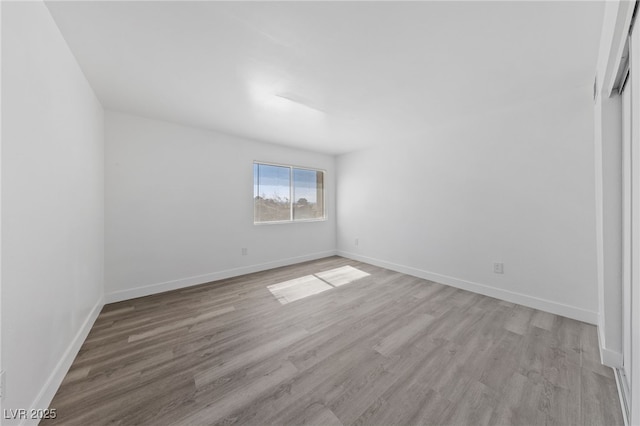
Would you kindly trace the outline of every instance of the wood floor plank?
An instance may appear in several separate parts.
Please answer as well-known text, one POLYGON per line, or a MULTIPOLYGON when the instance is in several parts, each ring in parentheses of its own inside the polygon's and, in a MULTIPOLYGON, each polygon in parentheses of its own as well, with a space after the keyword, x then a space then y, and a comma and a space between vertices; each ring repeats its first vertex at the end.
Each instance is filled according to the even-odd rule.
POLYGON ((253 381, 248 385, 237 390, 234 393, 225 395, 220 399, 209 404, 204 408, 189 414, 184 418, 179 421, 183 424, 210 424, 221 418, 240 410, 245 406, 251 404, 260 395, 267 392, 285 380, 292 377, 296 374, 297 370, 294 365, 287 361, 275 370, 253 381))
POLYGON ((408 342, 427 327, 434 318, 430 315, 426 314, 421 314, 414 318, 407 324, 397 329, 380 341, 380 343, 374 346, 374 350, 386 356, 390 355, 395 351, 399 350, 402 346, 408 342))
POLYGON ((595 326, 336 256, 108 305, 101 312, 49 408, 57 408, 58 418, 41 421, 43 425, 269 425, 548 425, 623 425, 612 369, 601 366, 595 326), (289 291, 285 305, 269 290, 307 281, 313 276, 324 284, 322 293, 300 287, 289 291))
POLYGON ((314 426, 314 425, 321 426, 343 426, 343 424, 332 411, 325 407, 321 405, 320 409, 313 409, 316 407, 314 405, 306 410, 304 414, 299 417, 299 424, 314 426))
POLYGON ((167 324, 160 327, 154 328, 143 333, 130 335, 127 342, 133 342, 162 334, 180 328, 186 327, 197 323, 203 320, 213 318, 235 310, 233 306, 201 314, 192 318, 189 318, 167 324))
POLYGON ((256 347, 220 364, 214 366, 194 376, 196 387, 201 387, 206 385, 216 379, 242 367, 281 351, 296 341, 308 335, 306 331, 302 329, 294 329, 292 332, 281 337, 256 347))

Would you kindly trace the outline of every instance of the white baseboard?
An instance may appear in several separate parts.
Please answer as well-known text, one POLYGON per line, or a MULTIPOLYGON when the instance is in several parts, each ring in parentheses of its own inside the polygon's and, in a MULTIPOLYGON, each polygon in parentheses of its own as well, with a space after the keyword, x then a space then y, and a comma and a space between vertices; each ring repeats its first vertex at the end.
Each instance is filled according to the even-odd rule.
POLYGON ((605 346, 605 336, 603 335, 604 331, 604 327, 602 323, 601 322, 602 318, 600 315, 598 316, 597 331, 598 344, 600 359, 602 364, 604 357, 603 350, 605 346))
POLYGON ((360 261, 421 278, 495 298, 514 303, 573 319, 595 325, 598 323, 598 313, 573 306, 560 303, 498 288, 456 278, 407 266, 368 257, 353 253, 338 250, 337 253, 340 256, 360 261))
POLYGON ((231 269, 159 283, 135 287, 130 289, 113 292, 105 295, 105 299, 106 303, 112 303, 169 291, 219 280, 262 271, 275 268, 336 255, 336 250, 327 251, 289 258, 276 261, 247 266, 231 269))
MULTIPOLYGON (((51 374, 49 376, 44 385, 31 406, 32 410, 43 410, 48 408, 51 402, 73 362, 81 347, 90 331, 104 304, 104 298, 101 296, 92 309, 82 325, 69 345, 51 374)), ((31 425, 37 425, 39 420, 33 419, 31 420, 25 420, 19 424, 24 426, 31 425)))
POLYGON ((612 368, 622 368, 623 361, 623 357, 622 353, 605 348, 601 348, 601 360, 602 364, 612 368))
POLYGON ((604 326, 598 320, 597 330, 598 342, 599 346, 600 358, 602 364, 615 369, 622 368, 623 364, 623 357, 622 353, 614 350, 608 349, 606 346, 606 340, 604 334, 604 326))

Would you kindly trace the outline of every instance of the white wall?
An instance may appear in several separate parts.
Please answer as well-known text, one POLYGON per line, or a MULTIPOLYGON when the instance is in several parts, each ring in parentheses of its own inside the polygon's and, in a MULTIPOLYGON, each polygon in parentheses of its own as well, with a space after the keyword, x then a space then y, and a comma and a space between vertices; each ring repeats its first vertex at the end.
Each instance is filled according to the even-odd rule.
POLYGON ((102 304, 103 280, 103 231, 104 197, 103 110, 58 30, 45 5, 40 2, 4 3, 2 15, 2 290, 2 369, 6 371, 6 394, 2 404, 4 409, 46 408, 64 376, 102 304))
POLYGON ((108 301, 120 300, 329 255, 335 252, 335 195, 334 157, 246 140, 221 134, 125 114, 107 111, 105 121, 106 133, 106 203, 105 288, 108 301), (255 226, 253 222, 253 160, 319 168, 327 171, 327 195, 328 221, 318 222, 255 226), (248 256, 241 256, 242 247, 248 248, 248 256))
POLYGON ((596 272, 593 148, 593 104, 590 87, 582 87, 568 92, 495 111, 480 113, 475 118, 437 128, 415 143, 398 143, 391 147, 371 149, 337 157, 338 248, 340 254, 390 267, 405 272, 586 321, 596 324, 598 307, 596 272), (493 274, 493 261, 504 261, 504 275, 493 274))

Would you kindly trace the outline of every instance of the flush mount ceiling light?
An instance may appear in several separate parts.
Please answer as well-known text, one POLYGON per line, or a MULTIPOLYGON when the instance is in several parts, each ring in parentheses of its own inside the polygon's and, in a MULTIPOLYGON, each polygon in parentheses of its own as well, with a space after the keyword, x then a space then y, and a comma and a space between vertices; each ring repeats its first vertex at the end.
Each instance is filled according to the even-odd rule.
POLYGON ((279 93, 274 95, 284 100, 298 105, 299 106, 324 114, 326 112, 320 108, 311 101, 298 95, 290 93, 279 93))
POLYGON ((288 91, 279 90, 272 84, 260 84, 254 83, 249 85, 249 92, 250 98, 254 107, 254 111, 260 118, 260 120, 270 122, 280 122, 284 121, 290 123, 293 121, 307 125, 324 123, 326 116, 325 112, 318 107, 314 102, 288 91))

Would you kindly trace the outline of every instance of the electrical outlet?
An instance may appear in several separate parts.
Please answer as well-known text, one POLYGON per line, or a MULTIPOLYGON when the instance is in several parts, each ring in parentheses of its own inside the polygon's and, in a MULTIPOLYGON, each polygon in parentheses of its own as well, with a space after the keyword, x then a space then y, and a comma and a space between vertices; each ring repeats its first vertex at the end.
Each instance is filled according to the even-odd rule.
POLYGON ((494 262, 493 265, 493 272, 497 274, 503 274, 504 272, 504 264, 501 262, 494 262))
POLYGON ((242 248, 241 250, 241 254, 244 256, 248 255, 248 248, 242 248))
POLYGON ((4 398, 6 395, 5 373, 5 371, 0 371, 0 398, 4 398))
POLYGON ((359 246, 359 238, 355 238, 354 243, 354 244, 356 247, 359 246))

